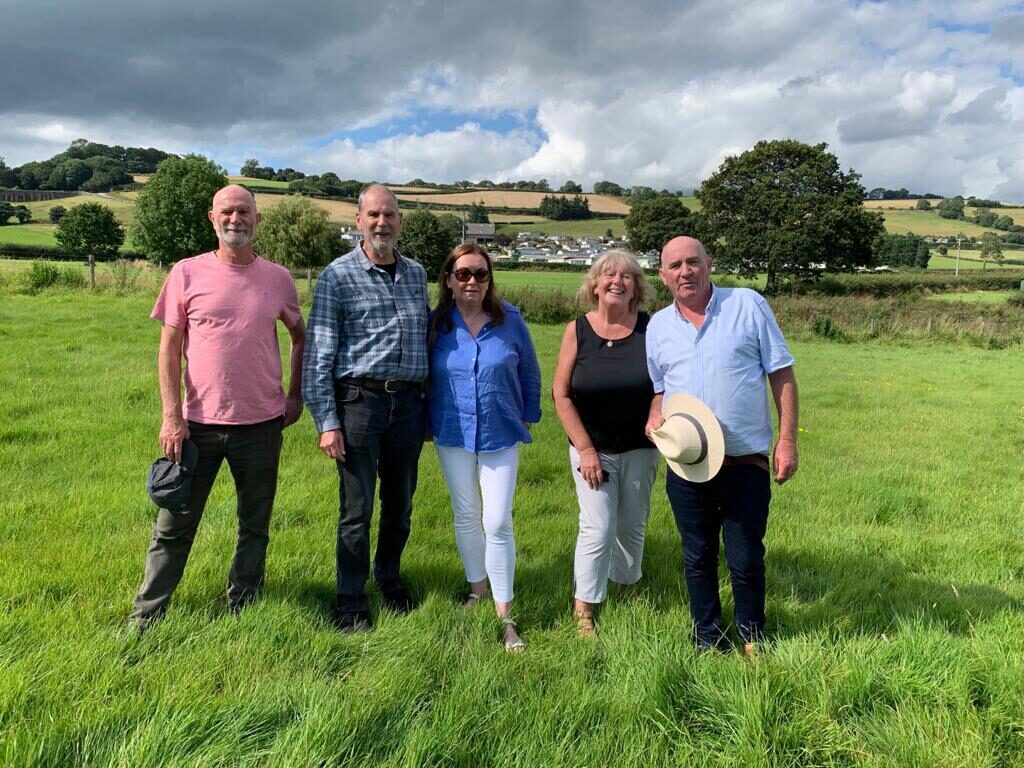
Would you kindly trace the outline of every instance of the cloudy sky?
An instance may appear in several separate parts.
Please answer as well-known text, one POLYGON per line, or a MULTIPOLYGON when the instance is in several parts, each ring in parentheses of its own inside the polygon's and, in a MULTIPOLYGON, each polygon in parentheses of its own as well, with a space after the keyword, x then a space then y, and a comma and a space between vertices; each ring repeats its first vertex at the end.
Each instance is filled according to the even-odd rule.
POLYGON ((385 0, 355 3, 347 0, 88 0, 0 0, 0 48, 7 56, 0 73, 0 153, 10 165, 51 157, 75 139, 207 154, 234 174, 249 156, 266 165, 400 183, 419 177, 430 181, 548 179, 555 187, 571 177, 588 189, 597 180, 689 190, 716 169, 724 157, 750 148, 760 139, 785 138, 828 143, 843 165, 861 172, 864 185, 1024 201, 1024 3, 987 0, 884 2, 825 0, 385 0))

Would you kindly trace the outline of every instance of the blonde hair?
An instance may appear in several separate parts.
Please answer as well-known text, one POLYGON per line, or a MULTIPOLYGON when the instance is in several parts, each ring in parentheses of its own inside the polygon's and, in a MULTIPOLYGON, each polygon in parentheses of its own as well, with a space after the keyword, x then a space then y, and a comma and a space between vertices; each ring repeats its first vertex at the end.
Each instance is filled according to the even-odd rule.
POLYGON ((593 263, 577 293, 578 303, 591 308, 596 307, 598 302, 594 292, 598 281, 603 274, 616 268, 621 268, 633 277, 634 291, 629 304, 629 310, 633 312, 650 304, 656 294, 655 289, 648 281, 634 254, 626 249, 612 249, 605 252, 593 263))

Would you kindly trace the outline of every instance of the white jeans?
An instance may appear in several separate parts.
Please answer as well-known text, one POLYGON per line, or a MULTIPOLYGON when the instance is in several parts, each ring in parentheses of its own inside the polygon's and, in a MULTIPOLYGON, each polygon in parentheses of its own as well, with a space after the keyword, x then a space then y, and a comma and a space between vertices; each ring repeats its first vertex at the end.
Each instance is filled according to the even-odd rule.
POLYGON ((461 557, 467 580, 472 583, 488 579, 495 602, 510 602, 513 598, 513 583, 516 555, 512 519, 512 506, 516 485, 520 445, 509 448, 494 452, 473 453, 457 447, 435 446, 451 499, 457 547, 461 557))
POLYGON ((575 598, 588 603, 600 603, 606 598, 608 578, 619 584, 633 584, 640 580, 646 524, 649 516, 651 492, 657 469, 659 454, 656 449, 638 449, 617 454, 598 453, 601 467, 608 472, 609 479, 596 490, 591 489, 576 468, 580 466, 579 453, 570 445, 569 456, 579 504, 579 531, 574 558, 575 598))

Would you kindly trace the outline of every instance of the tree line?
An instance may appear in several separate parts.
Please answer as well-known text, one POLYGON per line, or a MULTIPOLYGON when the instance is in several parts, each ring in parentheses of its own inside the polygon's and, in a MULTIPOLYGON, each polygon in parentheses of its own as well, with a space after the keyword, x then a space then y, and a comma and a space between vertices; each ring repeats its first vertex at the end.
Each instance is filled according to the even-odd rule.
POLYGON ((44 161, 32 161, 11 169, 0 156, 0 187, 33 190, 87 191, 91 192, 108 191, 113 187, 133 183, 132 173, 146 174, 155 172, 157 165, 171 155, 153 148, 110 146, 92 142, 85 139, 77 139, 70 144, 68 149, 44 161))

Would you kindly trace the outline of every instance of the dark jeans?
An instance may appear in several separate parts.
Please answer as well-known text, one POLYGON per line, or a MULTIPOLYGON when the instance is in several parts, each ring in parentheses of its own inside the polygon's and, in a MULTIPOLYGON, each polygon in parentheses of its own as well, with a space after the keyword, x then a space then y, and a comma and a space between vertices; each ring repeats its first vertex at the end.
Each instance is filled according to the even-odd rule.
POLYGON ((717 568, 720 530, 724 538, 726 559, 731 576, 737 629, 744 643, 762 640, 765 620, 765 577, 763 540, 766 530, 771 493, 769 473, 756 465, 725 466, 716 477, 705 483, 694 483, 684 480, 671 471, 667 473, 666 491, 681 535, 685 574, 696 641, 702 646, 717 646, 723 639, 717 568))
POLYGON ((336 462, 339 475, 339 516, 336 553, 336 607, 339 612, 361 611, 369 609, 365 588, 370 568, 370 529, 376 483, 380 480, 379 494, 381 505, 377 545, 373 569, 374 579, 385 590, 399 583, 401 556, 410 533, 412 501, 417 482, 418 462, 424 439, 425 425, 423 394, 416 388, 393 394, 371 390, 339 381, 336 388, 336 400, 345 446, 345 462, 336 462))
POLYGON ((159 510, 146 560, 143 584, 134 601, 133 615, 141 618, 158 616, 165 612, 171 596, 181 579, 206 503, 222 462, 225 458, 235 482, 237 502, 238 536, 227 584, 227 599, 232 606, 240 606, 252 600, 263 585, 271 514, 276 491, 279 459, 282 443, 282 417, 254 425, 209 425, 189 421, 190 438, 198 448, 198 460, 191 487, 188 513, 172 513, 165 509, 159 510))

